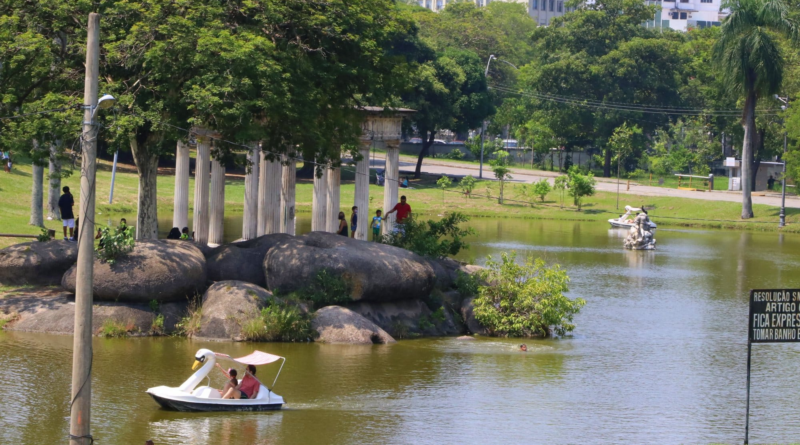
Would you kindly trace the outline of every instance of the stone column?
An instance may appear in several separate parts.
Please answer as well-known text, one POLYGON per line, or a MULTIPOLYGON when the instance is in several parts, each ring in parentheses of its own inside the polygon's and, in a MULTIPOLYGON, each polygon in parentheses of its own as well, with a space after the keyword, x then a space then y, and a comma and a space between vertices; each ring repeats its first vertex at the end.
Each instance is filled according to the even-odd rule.
POLYGON ((329 169, 326 167, 322 167, 322 177, 318 177, 315 170, 312 204, 312 231, 326 231, 328 226, 327 221, 327 195, 328 175, 329 169))
POLYGON ((368 240, 368 230, 369 222, 371 222, 374 211, 370 211, 369 206, 369 183, 370 177, 369 158, 371 141, 361 141, 359 152, 363 159, 356 164, 355 183, 355 195, 354 204, 358 209, 359 220, 356 233, 355 238, 361 240, 368 240))
POLYGON ((292 235, 296 235, 295 224, 295 200, 296 178, 296 161, 293 159, 290 160, 284 157, 284 164, 282 168, 281 207, 280 222, 280 232, 292 235))
POLYGON ((173 223, 172 227, 176 227, 180 230, 188 226, 188 191, 189 185, 190 163, 189 144, 179 140, 177 143, 176 154, 175 181, 173 216, 173 223))
MULTIPOLYGON (((327 209, 326 227, 326 231, 333 233, 337 233, 339 224, 338 219, 338 215, 341 209, 340 202, 341 168, 332 168, 328 170, 327 193, 327 201, 326 205, 327 209)), ((349 226, 349 213, 346 209, 345 212, 346 218, 349 226)))
POLYGON ((242 235, 245 240, 252 239, 262 234, 258 232, 258 221, 260 217, 258 213, 258 200, 259 190, 261 186, 260 170, 261 160, 261 151, 258 144, 254 144, 248 155, 248 159, 250 163, 250 170, 246 173, 245 180, 245 196, 242 235))
POLYGON ((225 198, 225 167, 217 159, 213 159, 211 165, 210 217, 209 226, 209 235, 208 244, 212 246, 222 244, 224 237, 223 229, 225 198))
MULTIPOLYGON (((385 175, 383 213, 384 215, 389 211, 391 211, 398 202, 399 178, 399 144, 395 142, 387 142, 386 152, 385 175)), ((394 225, 396 218, 396 212, 386 219, 385 219, 382 225, 383 229, 383 233, 390 233, 394 225)))
POLYGON ((194 201, 193 222, 194 240, 199 243, 204 244, 208 244, 209 214, 209 186, 210 164, 210 146, 211 142, 209 138, 205 136, 197 135, 197 152, 195 174, 195 186, 194 201))
POLYGON ((279 160, 271 161, 262 158, 259 194, 259 235, 281 233, 282 195, 282 172, 283 168, 279 160))

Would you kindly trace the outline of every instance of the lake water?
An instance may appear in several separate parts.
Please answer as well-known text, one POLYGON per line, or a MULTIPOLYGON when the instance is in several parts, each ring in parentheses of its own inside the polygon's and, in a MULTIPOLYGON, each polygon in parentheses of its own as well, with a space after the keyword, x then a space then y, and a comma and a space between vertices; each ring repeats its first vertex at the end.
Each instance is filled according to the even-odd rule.
MULTIPOLYGON (((173 338, 94 339, 92 432, 99 444, 140 444, 150 438, 157 444, 303 444, 594 443, 742 443, 744 432, 748 292, 750 288, 800 287, 800 237, 775 234, 658 229, 656 252, 629 252, 622 249, 623 232, 595 223, 477 219, 470 224, 480 232, 462 258, 482 263, 488 255, 514 250, 521 256, 534 255, 562 264, 571 276, 570 297, 583 297, 588 303, 575 320, 578 329, 568 338, 526 341, 530 352, 519 353, 517 340, 485 339, 469 342, 449 338, 400 341, 395 345, 343 346, 312 344, 207 343, 173 338), (162 411, 144 392, 148 387, 165 384, 177 387, 191 372, 194 353, 203 346, 240 357, 256 348, 288 357, 275 391, 288 401, 281 412, 198 414, 162 411)), ((0 443, 46 444, 67 442, 72 337, 0 331, 0 379, 5 385, 5 396, 0 404, 0 443)), ((800 441, 800 345, 755 345, 753 353, 751 443, 785 443, 800 441)), ((259 376, 274 375, 275 368, 260 367, 259 376)))

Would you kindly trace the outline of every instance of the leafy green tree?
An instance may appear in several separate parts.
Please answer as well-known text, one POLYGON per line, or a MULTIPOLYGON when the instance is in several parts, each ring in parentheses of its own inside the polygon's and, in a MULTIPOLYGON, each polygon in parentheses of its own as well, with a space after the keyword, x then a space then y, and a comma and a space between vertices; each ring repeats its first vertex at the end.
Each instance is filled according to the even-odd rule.
POLYGON ((591 172, 585 175, 581 173, 577 167, 573 166, 568 173, 567 193, 572 197, 574 205, 577 206, 579 211, 581 210, 582 206, 583 197, 594 195, 596 182, 591 172))
POLYGON ((500 191, 498 203, 502 205, 504 197, 504 189, 505 181, 513 178, 510 174, 509 161, 509 153, 504 150, 499 150, 496 154, 495 159, 491 160, 490 163, 493 172, 495 176, 500 182, 500 191))
POLYGON ((439 221, 430 220, 423 222, 411 218, 404 222, 404 230, 384 235, 383 243, 406 249, 423 256, 434 258, 444 258, 448 256, 454 256, 470 246, 463 239, 468 236, 474 234, 474 230, 470 228, 461 228, 460 225, 469 221, 468 217, 458 212, 451 212, 439 221))
POLYGON ((618 180, 620 175, 621 167, 624 157, 628 156, 634 150, 635 140, 635 136, 641 134, 641 130, 638 126, 629 127, 626 121, 619 127, 615 129, 610 138, 607 145, 610 151, 612 151, 616 154, 617 172, 618 180))
POLYGON ((466 197, 470 198, 476 184, 476 181, 474 177, 468 174, 459 181, 459 185, 463 192, 466 197))
POLYGON ((443 175, 438 181, 437 179, 437 184, 442 191, 442 200, 443 208, 445 205, 445 193, 447 188, 448 188, 452 185, 452 181, 450 179, 447 175, 443 175))
POLYGON ((561 206, 563 209, 564 196, 564 192, 567 190, 570 178, 566 175, 562 175, 555 178, 554 183, 554 190, 559 191, 561 206))
POLYGON ((540 198, 541 202, 544 202, 546 195, 551 191, 551 187, 547 179, 544 178, 533 184, 533 193, 540 198))
POLYGON ((481 285, 474 301, 475 318, 495 336, 514 337, 548 336, 553 333, 563 335, 574 330, 573 318, 586 303, 583 299, 569 299, 564 294, 568 289, 569 278, 564 270, 558 265, 549 268, 542 259, 527 258, 524 264, 517 264, 516 259, 516 252, 510 254, 502 253, 500 263, 489 257, 486 265, 488 269, 479 274, 483 281, 492 285, 481 285))
POLYGON ((760 97, 768 97, 779 92, 784 76, 784 58, 774 33, 780 33, 788 36, 796 42, 800 38, 797 21, 789 17, 789 8, 784 0, 726 0, 722 6, 730 9, 730 15, 723 21, 720 38, 714 48, 715 58, 726 86, 731 90, 745 98, 742 123, 744 130, 744 138, 742 152, 742 219, 753 218, 751 195, 755 145, 758 145, 756 123, 756 107, 760 97))

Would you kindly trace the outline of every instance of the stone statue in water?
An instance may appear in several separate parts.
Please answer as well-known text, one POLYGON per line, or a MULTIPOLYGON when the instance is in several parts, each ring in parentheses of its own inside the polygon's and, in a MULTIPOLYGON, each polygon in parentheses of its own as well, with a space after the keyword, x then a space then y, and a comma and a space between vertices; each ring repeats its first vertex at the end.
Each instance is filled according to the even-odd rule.
POLYGON ((656 245, 656 241, 653 236, 650 225, 650 220, 645 210, 637 215, 633 222, 634 225, 631 228, 624 242, 624 248, 631 250, 655 250, 656 245))

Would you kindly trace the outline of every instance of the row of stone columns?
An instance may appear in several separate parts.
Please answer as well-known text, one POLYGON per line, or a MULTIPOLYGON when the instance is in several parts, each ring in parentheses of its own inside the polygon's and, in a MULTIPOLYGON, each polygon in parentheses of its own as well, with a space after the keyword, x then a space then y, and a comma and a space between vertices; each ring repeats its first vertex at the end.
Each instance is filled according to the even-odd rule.
MULTIPOLYGON (((280 233, 295 234, 296 192, 296 161, 284 157, 280 160, 268 161, 255 143, 248 155, 250 166, 245 178, 245 200, 242 239, 251 239, 265 234, 280 233)), ((211 159, 211 138, 206 134, 197 135, 197 153, 194 198, 193 227, 195 241, 204 244, 222 244, 224 237, 225 168, 217 159, 211 159)), ((312 205, 312 231, 337 232, 339 227, 338 213, 341 207, 341 169, 325 167, 320 178, 315 175, 312 205)), ((355 188, 355 205, 359 210, 359 221, 355 235, 356 239, 367 240, 372 215, 369 211, 369 144, 360 147, 361 160, 356 163, 355 188)), ((189 144, 178 142, 176 152, 176 168, 173 222, 173 227, 188 227, 189 144)), ((398 203, 399 159, 399 147, 389 145, 387 149, 385 174, 383 211, 384 215, 398 203)), ((384 218, 383 225, 384 234, 392 229, 392 221, 384 218)), ((349 226, 349 210, 345 221, 349 226)))

